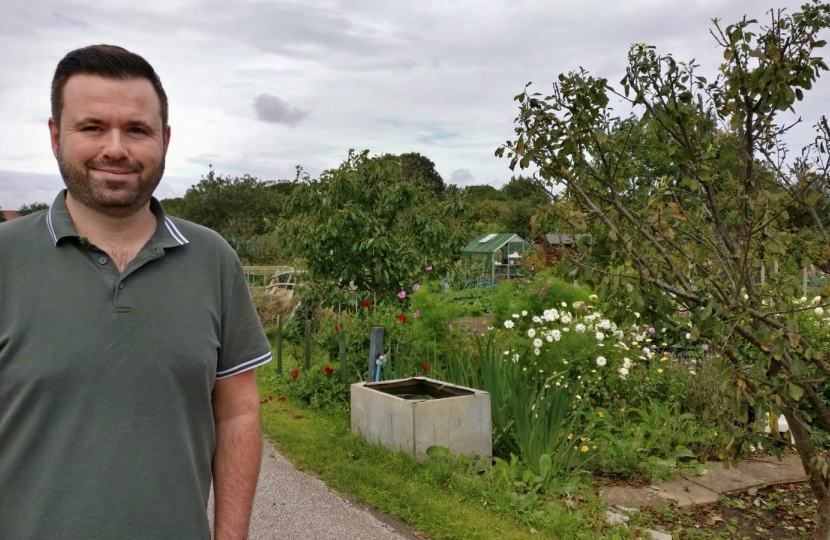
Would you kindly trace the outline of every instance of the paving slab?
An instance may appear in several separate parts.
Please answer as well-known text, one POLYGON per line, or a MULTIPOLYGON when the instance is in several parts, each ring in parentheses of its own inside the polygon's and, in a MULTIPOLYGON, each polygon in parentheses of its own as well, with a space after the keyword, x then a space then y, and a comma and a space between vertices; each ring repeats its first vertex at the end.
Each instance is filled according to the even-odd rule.
POLYGON ((649 488, 642 488, 624 487, 611 487, 603 489, 600 493, 600 496, 605 499, 610 506, 623 506, 631 508, 637 508, 645 506, 650 506, 657 507, 670 505, 669 501, 662 497, 655 491, 649 488))
POLYGON ((764 485, 764 481, 744 471, 735 468, 725 469, 721 463, 714 468, 706 470, 703 475, 683 474, 682 478, 708 489, 716 493, 738 493, 755 486, 764 485))
POLYGON ((742 460, 737 467, 738 470, 743 471, 754 477, 758 478, 764 482, 760 487, 777 484, 801 482, 806 480, 806 475, 799 457, 794 455, 785 457, 781 462, 775 457, 767 458, 760 460, 742 460))
POLYGON ((606 520, 609 524, 613 526, 620 525, 624 525, 629 522, 630 519, 629 516, 614 511, 608 508, 605 513, 606 515, 606 520))
POLYGON ((713 491, 691 481, 681 477, 670 481, 665 482, 653 487, 664 498, 675 501, 681 507, 686 507, 694 505, 706 504, 717 502, 719 494, 713 491))
POLYGON ((672 535, 664 532, 648 529, 650 530, 643 531, 647 534, 650 535, 653 540, 673 540, 672 535))

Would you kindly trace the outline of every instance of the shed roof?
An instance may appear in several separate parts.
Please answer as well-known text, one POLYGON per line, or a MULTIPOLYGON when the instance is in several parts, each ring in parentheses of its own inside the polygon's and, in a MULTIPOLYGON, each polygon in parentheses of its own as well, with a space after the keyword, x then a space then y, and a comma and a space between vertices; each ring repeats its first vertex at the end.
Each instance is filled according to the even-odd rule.
POLYGON ((515 233, 490 233, 479 237, 474 240, 468 245, 462 249, 462 253, 492 253, 499 249, 509 242, 520 242, 528 246, 530 244, 515 233))
POLYGON ((590 237, 590 234, 578 234, 574 235, 566 234, 547 234, 543 235, 548 243, 552 245, 572 245, 584 237, 590 237))

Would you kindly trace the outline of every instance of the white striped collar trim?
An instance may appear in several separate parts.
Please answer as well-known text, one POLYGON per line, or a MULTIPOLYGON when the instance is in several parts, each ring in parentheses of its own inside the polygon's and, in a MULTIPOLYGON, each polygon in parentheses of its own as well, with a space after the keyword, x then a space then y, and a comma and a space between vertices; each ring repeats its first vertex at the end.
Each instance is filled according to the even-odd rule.
POLYGON ((52 208, 53 204, 49 209, 46 219, 48 229, 51 237, 55 246, 57 245, 57 239, 52 223, 52 208))
POLYGON ((167 229, 177 242, 181 245, 189 243, 189 241, 178 229, 172 221, 165 215, 165 225, 167 229))

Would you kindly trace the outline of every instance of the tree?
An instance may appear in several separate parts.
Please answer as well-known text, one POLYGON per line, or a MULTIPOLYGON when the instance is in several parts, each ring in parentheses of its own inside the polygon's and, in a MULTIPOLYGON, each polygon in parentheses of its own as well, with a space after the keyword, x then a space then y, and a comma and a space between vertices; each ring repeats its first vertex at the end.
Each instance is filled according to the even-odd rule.
POLYGON ((36 202, 29 205, 25 204, 20 207, 18 211, 20 216, 28 215, 41 210, 49 210, 49 205, 45 203, 36 202))
POLYGON ((436 197, 440 197, 444 192, 446 187, 443 179, 435 168, 435 164, 428 158, 416 152, 409 152, 397 156, 391 155, 383 156, 393 158, 399 162, 402 169, 402 176, 405 181, 410 181, 417 178, 421 180, 427 187, 429 192, 436 197))
POLYGON ((3 212, 2 207, 0 207, 0 223, 6 221, 5 216, 3 212))
POLYGON ((207 176, 203 176, 201 181, 187 190, 186 194, 182 197, 162 201, 166 211, 173 215, 190 220, 212 229, 227 238, 249 239, 266 233, 269 228, 268 221, 275 221, 281 214, 287 191, 283 186, 287 182, 262 181, 248 175, 241 177, 230 177, 216 174, 212 166, 207 176))
POLYGON ((506 183, 502 186, 501 191, 509 200, 516 201, 523 201, 535 205, 544 204, 550 202, 550 196, 543 182, 535 178, 519 175, 521 176, 513 176, 510 181, 506 183))
POLYGON ((416 177, 409 181, 402 181, 404 173, 399 162, 382 157, 368 157, 368 151, 357 154, 350 150, 348 159, 336 169, 326 171, 316 180, 308 179, 296 187, 287 205, 286 217, 278 223, 277 232, 288 248, 305 262, 308 281, 316 298, 332 300, 342 296, 352 283, 361 291, 373 293, 381 298, 391 298, 430 265, 438 272, 449 269, 466 239, 461 220, 469 208, 456 190, 451 190, 443 200, 435 201, 423 181, 416 177))
MULTIPOLYGON (((724 62, 712 84, 695 73, 696 65, 658 54, 652 46, 634 45, 629 52, 629 65, 620 90, 583 70, 561 75, 550 96, 526 91, 516 97, 520 111, 516 121, 516 138, 496 150, 522 169, 534 164, 545 181, 564 188, 562 199, 548 215, 578 233, 600 224, 607 231, 608 253, 601 265, 590 255, 572 269, 599 288, 601 297, 627 321, 635 322, 635 311, 663 325, 685 329, 692 343, 705 340, 716 345, 723 383, 735 406, 736 418, 748 422, 750 408, 770 412, 771 425, 780 413, 786 417, 811 488, 818 500, 815 538, 830 538, 830 477, 827 469, 830 410, 819 394, 830 376, 830 337, 816 330, 812 311, 828 308, 828 287, 813 303, 800 301, 800 269, 808 264, 830 271, 830 242, 825 219, 816 210, 828 204, 828 173, 830 169, 830 127, 824 117, 818 120, 816 141, 791 160, 783 137, 792 126, 781 123, 780 113, 791 110, 827 66, 818 52, 826 43, 817 37, 830 26, 830 5, 815 0, 791 15, 773 11, 766 26, 746 18, 723 29, 716 19, 712 33, 723 52, 724 62), (648 169, 642 159, 632 159, 632 139, 639 128, 648 133, 649 154, 666 157, 654 170, 659 176, 637 185, 633 177, 648 169), (626 130, 608 107, 612 95, 629 102, 636 114, 626 130), (760 270, 776 264, 780 271, 761 280, 760 270)), ((766 435, 758 429, 764 415, 756 414, 755 429, 734 432, 727 456, 737 460, 766 435)))

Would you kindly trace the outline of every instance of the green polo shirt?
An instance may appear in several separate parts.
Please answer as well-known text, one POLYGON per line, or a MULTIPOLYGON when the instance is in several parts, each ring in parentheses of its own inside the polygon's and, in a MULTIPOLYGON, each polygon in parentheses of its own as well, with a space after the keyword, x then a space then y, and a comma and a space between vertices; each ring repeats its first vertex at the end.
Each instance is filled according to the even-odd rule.
POLYGON ((213 231, 183 220, 167 217, 157 199, 150 205, 159 222, 154 236, 121 273, 106 254, 76 233, 61 192, 50 209, 0 224, 0 540, 210 539, 206 510, 216 436, 210 399, 215 381, 259 366, 271 360, 271 349, 255 311, 239 259, 227 243, 213 231))

